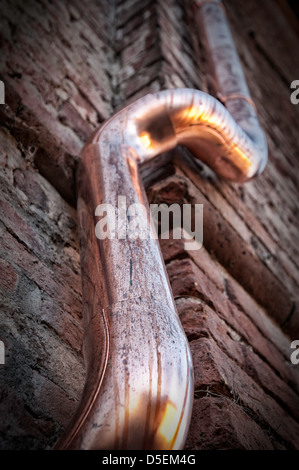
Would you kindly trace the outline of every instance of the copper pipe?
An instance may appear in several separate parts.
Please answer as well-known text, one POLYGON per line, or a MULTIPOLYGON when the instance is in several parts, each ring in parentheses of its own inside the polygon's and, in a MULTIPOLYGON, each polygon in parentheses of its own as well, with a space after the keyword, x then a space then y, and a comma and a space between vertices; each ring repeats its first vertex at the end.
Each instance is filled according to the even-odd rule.
MULTIPOLYGON (((218 100, 203 92, 187 89, 175 89, 148 95, 125 108, 106 122, 91 138, 83 149, 77 179, 79 228, 85 325, 84 354, 87 371, 87 377, 81 403, 73 420, 56 446, 61 449, 181 449, 184 445, 191 415, 193 399, 193 368, 188 342, 179 320, 158 242, 152 237, 142 240, 108 238, 101 240, 96 237, 95 226, 98 219, 95 215, 97 206, 104 202, 118 208, 118 195, 126 195, 128 205, 139 203, 148 208, 145 217, 149 229, 149 208, 137 166, 180 144, 188 147, 196 157, 201 159, 223 177, 236 181, 245 181, 263 170, 267 157, 266 141, 250 103, 244 99, 246 111, 250 105, 249 123, 241 113, 239 126, 229 112, 218 100)), ((239 86, 230 92, 248 96, 245 87, 239 86)), ((210 23, 207 10, 202 18, 209 34, 210 23)), ((225 86, 218 88, 225 96, 229 95, 225 86)), ((205 3, 201 9, 220 7, 205 3)), ((239 100, 233 99, 229 105, 236 111, 232 103, 239 100)))
POLYGON ((194 0, 195 6, 195 15, 198 29, 204 46, 204 50, 210 67, 210 76, 212 79, 210 84, 214 94, 224 103, 231 115, 245 133, 251 142, 253 142, 258 153, 259 167, 257 174, 261 173, 265 167, 267 162, 267 144, 266 139, 259 122, 255 106, 251 97, 240 61, 221 0, 194 0))

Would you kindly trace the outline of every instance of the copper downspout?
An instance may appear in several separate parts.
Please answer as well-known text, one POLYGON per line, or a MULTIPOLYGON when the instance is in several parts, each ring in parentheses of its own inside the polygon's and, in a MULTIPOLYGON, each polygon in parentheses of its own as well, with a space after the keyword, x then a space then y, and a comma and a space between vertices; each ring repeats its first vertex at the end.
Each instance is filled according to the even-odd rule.
POLYGON ((83 289, 85 332, 84 354, 87 370, 87 377, 81 403, 73 420, 56 447, 60 449, 177 449, 183 448, 191 416, 193 397, 193 369, 188 343, 179 320, 158 242, 153 238, 132 240, 115 238, 100 240, 95 235, 96 209, 99 204, 107 203, 126 213, 126 207, 119 207, 118 195, 126 196, 128 205, 139 203, 147 207, 146 221, 150 232, 148 203, 138 171, 138 164, 152 158, 181 144, 189 148, 195 156, 205 162, 220 175, 234 181, 245 181, 262 171, 267 161, 267 149, 265 137, 260 127, 243 75, 221 4, 221 2, 202 2, 198 15, 202 23, 214 64, 215 75, 221 94, 226 97, 227 110, 218 100, 203 92, 187 89, 169 90, 146 96, 121 111, 106 122, 92 137, 83 149, 77 179, 79 228, 83 289))

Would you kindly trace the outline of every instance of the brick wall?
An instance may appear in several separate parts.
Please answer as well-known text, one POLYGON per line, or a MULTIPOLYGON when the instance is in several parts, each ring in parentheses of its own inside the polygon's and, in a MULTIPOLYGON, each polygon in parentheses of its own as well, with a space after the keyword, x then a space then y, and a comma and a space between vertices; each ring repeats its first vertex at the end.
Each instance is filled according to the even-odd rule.
MULTIPOLYGON (((28 449, 51 448, 76 409, 85 378, 82 356, 81 284, 77 235, 74 174, 80 150, 92 131, 116 110, 149 92, 166 88, 187 87, 209 91, 211 85, 191 3, 183 0, 125 1, 91 0, 87 2, 2 0, 0 6, 0 78, 5 83, 6 105, 0 105, 0 185, 1 189, 0 256, 0 339, 5 342, 6 364, 0 366, 0 449, 28 449)), ((180 240, 160 240, 177 307, 191 347, 195 368, 195 403, 186 449, 299 449, 299 367, 290 362, 290 339, 299 339, 298 290, 298 139, 296 133, 299 107, 290 103, 290 82, 299 78, 298 38, 290 20, 273 0, 243 2, 239 0, 225 0, 227 12, 252 95, 268 139, 270 158, 265 172, 255 180, 242 185, 223 182, 212 171, 193 159, 186 149, 179 148, 163 157, 163 168, 141 168, 149 199, 153 202, 202 203, 204 207, 204 247, 196 252, 186 252, 180 240)))

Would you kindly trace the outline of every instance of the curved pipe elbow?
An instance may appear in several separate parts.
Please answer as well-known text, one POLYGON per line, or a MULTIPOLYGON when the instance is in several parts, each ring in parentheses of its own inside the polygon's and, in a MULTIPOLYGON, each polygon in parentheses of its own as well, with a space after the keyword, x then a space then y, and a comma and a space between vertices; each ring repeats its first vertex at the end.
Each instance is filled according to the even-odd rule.
POLYGON ((229 112, 217 99, 201 91, 185 89, 177 90, 163 91, 154 95, 165 104, 179 143, 189 148, 195 157, 200 159, 221 176, 232 181, 245 181, 261 173, 265 167, 267 160, 267 144, 265 135, 260 126, 256 113, 252 109, 251 118, 246 120, 246 131, 237 123, 229 112))
POLYGON ((243 182, 261 173, 266 165, 268 156, 266 137, 259 124, 256 113, 252 110, 251 116, 246 122, 246 132, 235 121, 226 108, 215 98, 201 91, 189 89, 172 89, 148 95, 121 111, 108 121, 94 136, 90 143, 100 143, 101 139, 105 140, 108 133, 113 141, 126 145, 134 150, 137 161, 143 162, 179 145, 184 145, 189 148, 193 155, 205 163, 219 175, 232 181, 243 182))

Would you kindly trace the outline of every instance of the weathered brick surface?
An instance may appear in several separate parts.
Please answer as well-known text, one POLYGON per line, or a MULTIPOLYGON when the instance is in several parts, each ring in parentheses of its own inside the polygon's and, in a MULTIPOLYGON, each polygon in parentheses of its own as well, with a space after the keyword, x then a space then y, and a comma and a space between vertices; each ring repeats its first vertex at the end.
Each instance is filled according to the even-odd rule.
POLYGON ((78 252, 75 230, 76 222, 75 213, 40 175, 28 167, 13 138, 4 131, 1 136, 2 150, 6 158, 0 178, 1 192, 1 284, 0 288, 1 320, 1 338, 5 343, 5 366, 1 366, 1 448, 45 448, 55 441, 61 429, 73 414, 84 383, 84 372, 81 356, 82 328, 80 323, 81 311, 81 294, 78 252), (43 384, 43 393, 37 397, 37 391, 43 384))
MULTIPOLYGON (((74 175, 80 150, 92 131, 115 111, 147 93, 174 87, 191 87, 209 91, 212 84, 191 3, 182 0, 40 1, 2 0, 0 9, 0 78, 6 86, 6 105, 0 105, 0 339, 5 342, 6 364, 0 367, 0 447, 4 449, 29 449, 50 448, 64 428, 75 410, 83 387, 85 374, 82 358, 81 287, 74 175)), ((202 203, 204 207, 204 247, 196 252, 185 252, 183 240, 161 240, 161 246, 180 316, 191 346, 195 370, 195 402, 190 430, 186 445, 188 449, 299 449, 299 368, 290 362, 290 337, 298 339, 299 329, 298 302, 298 144, 297 127, 299 106, 290 104, 290 82, 299 78, 298 37, 276 3, 271 0, 259 1, 224 0, 232 31, 269 146, 269 162, 262 176, 243 185, 222 181, 212 171, 193 159, 185 149, 178 149, 160 157, 161 168, 154 162, 142 169, 150 201, 172 203, 202 203)))
POLYGON ((250 345, 240 336, 238 332, 222 319, 210 308, 204 303, 194 298, 187 299, 182 298, 177 301, 177 305, 184 328, 190 341, 202 338, 208 338, 215 341, 224 352, 233 360, 270 395, 286 409, 298 420, 299 415, 298 400, 298 395, 278 374, 280 373, 279 368, 275 369, 266 363, 260 356, 258 352, 253 349, 254 345, 250 345))
MULTIPOLYGON (((205 196, 199 186, 199 178, 196 174, 198 187, 194 187, 190 180, 179 173, 177 178, 172 177, 155 185, 155 191, 152 187, 150 198, 154 202, 168 202, 172 197, 168 195, 171 191, 175 193, 175 200, 178 204, 187 203, 204 204, 204 216, 203 235, 207 249, 212 252, 221 263, 269 312, 274 319, 280 324, 284 324, 297 301, 298 291, 295 281, 290 281, 290 289, 283 286, 279 278, 262 262, 255 252, 241 235, 237 224, 232 227, 233 217, 228 217, 232 211, 226 212, 224 203, 223 212, 215 211, 215 205, 208 198, 210 193, 205 196), (181 186, 185 186, 184 195, 181 194, 181 186), (256 282, 256 278, 264 280, 262 284, 256 282)), ((297 337, 299 326, 299 321, 293 327, 289 334, 297 337)), ((279 265, 279 272, 281 276, 284 270, 279 265)))
POLYGON ((269 427, 273 435, 276 439, 280 438, 288 448, 298 449, 298 444, 299 424, 287 413, 281 408, 273 398, 268 396, 258 385, 255 381, 250 378, 243 369, 227 356, 213 340, 208 340, 203 338, 190 342, 195 364, 199 366, 195 368, 195 394, 211 390, 222 395, 231 395, 233 400, 239 402, 250 415, 251 412, 256 421, 261 423, 265 427, 269 427))
POLYGON ((267 431, 263 431, 238 403, 221 396, 217 397, 214 392, 208 392, 207 395, 196 401, 194 407, 191 425, 193 432, 188 435, 185 449, 208 450, 271 450, 275 448, 282 449, 285 447, 275 442, 275 447, 267 434, 267 431))
POLYGON ((15 269, 8 263, 4 260, 0 260, 0 286, 1 290, 9 294, 13 294, 15 292, 18 280, 18 275, 15 269))
MULTIPOLYGON (((188 259, 176 260, 166 265, 174 295, 178 298, 183 296, 199 298, 213 310, 217 313, 217 315, 232 327, 244 341, 258 352, 261 357, 272 365, 284 379, 292 379, 298 391, 298 372, 295 368, 292 374, 293 368, 285 361, 289 359, 289 352, 286 345, 289 345, 279 331, 275 331, 275 325, 269 324, 269 330, 276 334, 276 341, 272 343, 273 337, 261 332, 258 327, 245 312, 230 302, 226 295, 225 291, 221 291, 207 277, 204 272, 197 267, 194 262, 188 259)), ((260 316, 264 315, 264 311, 260 310, 260 316)))

